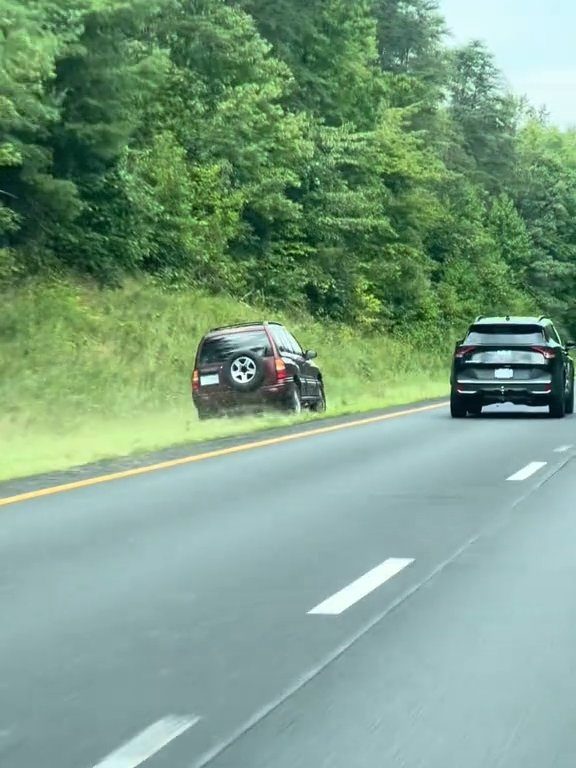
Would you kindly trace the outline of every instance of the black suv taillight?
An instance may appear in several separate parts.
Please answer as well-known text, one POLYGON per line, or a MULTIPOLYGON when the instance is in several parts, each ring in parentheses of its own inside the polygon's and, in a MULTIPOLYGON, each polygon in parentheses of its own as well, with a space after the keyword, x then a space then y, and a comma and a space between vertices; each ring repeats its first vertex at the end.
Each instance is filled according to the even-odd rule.
POLYGON ((532 349, 534 351, 541 354, 545 359, 550 360, 554 359, 556 356, 556 350, 550 348, 537 346, 533 346, 532 349))
POLYGON ((474 346, 463 346, 458 348, 455 352, 455 357, 459 359, 464 358, 468 354, 474 351, 478 347, 474 346))

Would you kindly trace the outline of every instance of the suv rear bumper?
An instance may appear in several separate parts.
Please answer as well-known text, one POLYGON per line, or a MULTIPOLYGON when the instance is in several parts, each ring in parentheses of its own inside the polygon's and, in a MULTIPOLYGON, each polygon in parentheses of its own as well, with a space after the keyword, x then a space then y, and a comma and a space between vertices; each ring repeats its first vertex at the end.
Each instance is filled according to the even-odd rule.
POLYGON ((472 398, 485 404, 510 402, 514 404, 537 405, 543 405, 547 404, 552 394, 552 382, 539 380, 538 381, 506 382, 500 382, 458 381, 455 386, 455 391, 459 396, 472 398))
POLYGON ((292 383, 287 380, 278 384, 262 386, 253 392, 239 392, 232 389, 220 389, 216 391, 209 388, 193 392, 192 399, 197 409, 209 411, 256 407, 260 406, 279 407, 285 403, 290 394, 292 383))

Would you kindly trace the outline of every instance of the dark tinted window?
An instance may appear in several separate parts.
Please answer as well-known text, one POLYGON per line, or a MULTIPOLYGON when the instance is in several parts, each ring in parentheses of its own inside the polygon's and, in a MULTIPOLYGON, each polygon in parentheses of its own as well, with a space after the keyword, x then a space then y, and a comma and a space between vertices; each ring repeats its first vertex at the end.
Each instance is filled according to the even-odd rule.
POLYGON ((518 363, 527 364, 541 365, 545 360, 542 353, 525 349, 513 349, 502 349, 479 351, 478 350, 466 356, 466 363, 480 363, 500 365, 506 365, 518 363))
POLYGON ((270 328, 271 333, 277 346, 279 351, 285 350, 287 342, 285 336, 284 329, 280 326, 276 325, 272 325, 270 328))
POLYGON ((273 335, 278 347, 279 351, 290 352, 294 352, 292 341, 290 335, 284 327, 280 326, 271 326, 272 331, 273 335))
POLYGON ((540 344, 545 340, 542 328, 537 326, 511 324, 509 325, 497 325, 491 326, 485 325, 472 327, 464 342, 467 344, 524 344, 529 345, 536 344, 540 344))
POLYGON ((270 343, 266 333, 263 329, 262 331, 249 331, 232 333, 216 337, 212 337, 205 340, 200 351, 199 362, 202 365, 225 361, 238 351, 250 351, 261 356, 268 356, 272 354, 270 343))
POLYGON ((300 344, 291 333, 287 331, 287 335, 291 345, 291 350, 295 353, 301 355, 303 352, 300 344))

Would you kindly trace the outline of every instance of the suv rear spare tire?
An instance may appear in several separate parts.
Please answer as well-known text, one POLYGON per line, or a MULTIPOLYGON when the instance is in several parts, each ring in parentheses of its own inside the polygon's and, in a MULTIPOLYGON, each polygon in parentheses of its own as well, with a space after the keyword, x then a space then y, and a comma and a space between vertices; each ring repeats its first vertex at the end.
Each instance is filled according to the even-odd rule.
POLYGON ((264 362, 262 358, 250 351, 242 351, 234 354, 225 364, 223 370, 223 375, 230 386, 234 389, 240 392, 250 392, 256 390, 261 384, 264 378, 265 374, 264 362))

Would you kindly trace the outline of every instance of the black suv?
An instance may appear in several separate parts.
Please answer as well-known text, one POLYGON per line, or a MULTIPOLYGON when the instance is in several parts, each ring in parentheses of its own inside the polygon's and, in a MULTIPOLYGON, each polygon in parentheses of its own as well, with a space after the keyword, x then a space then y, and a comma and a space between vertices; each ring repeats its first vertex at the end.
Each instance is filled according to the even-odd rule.
POLYGON ((200 418, 205 419, 239 407, 274 407, 298 414, 304 406, 321 413, 326 407, 323 378, 319 368, 311 361, 318 355, 312 350, 304 351, 299 343, 282 324, 271 322, 256 322, 213 329, 202 338, 197 351, 192 381, 192 397, 200 418))
POLYGON ((567 351, 576 346, 573 342, 563 344, 551 320, 544 317, 480 317, 471 325, 465 338, 456 344, 451 373, 451 415, 455 418, 463 418, 468 414, 479 415, 485 405, 507 402, 532 406, 548 406, 551 417, 561 418, 574 412, 574 365, 567 351))

